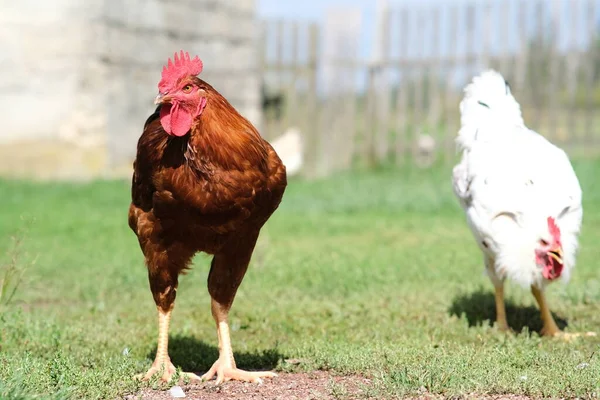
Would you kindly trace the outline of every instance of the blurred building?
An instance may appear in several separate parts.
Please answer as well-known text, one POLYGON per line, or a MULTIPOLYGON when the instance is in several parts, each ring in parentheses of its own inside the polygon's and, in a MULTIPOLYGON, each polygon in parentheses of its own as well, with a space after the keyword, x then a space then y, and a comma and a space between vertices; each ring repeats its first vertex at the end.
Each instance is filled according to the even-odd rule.
POLYGON ((116 170, 128 174, 134 157, 136 144, 146 118, 154 109, 153 100, 156 94, 162 66, 173 53, 183 49, 200 56, 204 63, 202 76, 226 96, 241 113, 257 124, 260 119, 260 79, 258 65, 258 29, 255 0, 87 0, 20 1, 0 0, 0 40, 2 47, 0 54, 0 86, 3 94, 0 100, 3 125, 0 134, 0 175, 34 175, 40 177, 85 177, 103 175, 116 170))

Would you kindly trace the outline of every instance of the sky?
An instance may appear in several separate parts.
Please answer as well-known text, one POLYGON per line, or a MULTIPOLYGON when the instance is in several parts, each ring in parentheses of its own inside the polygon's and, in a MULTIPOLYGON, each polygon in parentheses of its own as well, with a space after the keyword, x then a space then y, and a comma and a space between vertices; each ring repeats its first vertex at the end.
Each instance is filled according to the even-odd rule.
POLYGON ((334 6, 343 6, 358 7, 367 12, 373 12, 375 8, 375 0, 310 0, 294 1, 272 0, 258 0, 259 14, 264 17, 292 17, 301 19, 316 20, 321 20, 327 8, 334 6))
MULTIPOLYGON (((543 10, 540 14, 533 0, 492 0, 488 2, 491 6, 488 16, 484 15, 483 0, 386 0, 390 7, 397 10, 399 6, 408 7, 410 16, 406 34, 403 36, 408 45, 406 56, 413 58, 427 57, 431 55, 443 55, 485 52, 492 55, 506 52, 516 54, 529 40, 521 34, 521 20, 525 21, 524 29, 528 36, 541 31, 547 34, 552 26, 556 27, 555 35, 558 47, 562 51, 576 47, 585 48, 590 42, 589 29, 598 32, 597 23, 600 10, 600 0, 544 0, 543 10), (455 35, 448 35, 454 7, 466 3, 478 5, 473 25, 467 23, 466 7, 460 7, 455 35), (430 9, 437 9, 441 18, 439 24, 428 18, 430 9), (595 4, 592 25, 589 25, 587 4, 595 4), (511 21, 504 26, 504 21, 511 21), (552 20, 558 21, 553 25, 552 20)), ((260 17, 268 19, 282 18, 288 20, 324 22, 328 9, 358 9, 361 13, 361 29, 359 37, 359 57, 363 60, 372 59, 375 40, 377 3, 382 0, 258 0, 258 9, 260 17)), ((392 58, 398 58, 401 47, 398 41, 401 36, 398 30, 391 33, 392 40, 390 48, 392 58)), ((396 30, 401 25, 393 23, 396 30)), ((359 81, 365 80, 359 76, 359 81)))
MULTIPOLYGON (((349 7, 361 9, 362 14, 362 31, 360 48, 362 56, 367 56, 369 51, 372 32, 374 31, 373 26, 375 19, 375 14, 376 0, 274 0, 258 0, 258 7, 259 15, 264 18, 291 18, 299 20, 323 22, 327 10, 331 8, 342 8, 349 7)), ((389 2, 392 4, 396 3, 400 0, 389 2)))
MULTIPOLYGON (((358 9, 362 12, 360 43, 360 53, 362 57, 369 58, 372 49, 373 37, 375 30, 377 0, 258 0, 258 7, 259 15, 263 18, 281 18, 299 20, 323 22, 328 9, 337 8, 351 8, 358 9)), ((396 5, 425 6, 440 4, 444 5, 466 3, 473 0, 387 0, 386 2, 392 7, 396 5)))
MULTIPOLYGON (((318 22, 323 22, 327 10, 331 8, 348 7, 357 8, 362 11, 362 23, 360 48, 362 57, 368 57, 372 46, 376 11, 377 0, 258 0, 259 15, 264 18, 281 18, 300 20, 310 20, 318 22)), ((571 13, 575 13, 580 18, 585 19, 587 1, 559 0, 546 0, 545 9, 549 12, 554 8, 558 14, 562 14, 561 23, 561 31, 558 39, 561 45, 566 47, 573 39, 574 35, 581 36, 577 41, 581 45, 587 35, 583 26, 578 30, 579 23, 575 23, 575 29, 566 25, 574 22, 571 18, 571 13)), ((390 6, 399 5, 409 6, 414 10, 424 6, 439 5, 441 10, 453 5, 477 2, 472 0, 386 0, 390 6)), ((512 3, 511 13, 517 12, 520 8, 519 4, 527 3, 525 1, 511 0, 497 0, 490 2, 500 7, 495 10, 501 10, 503 4, 512 3)), ((529 4, 527 15, 528 29, 535 30, 536 20, 535 9, 529 4)), ((508 31, 513 33, 508 47, 517 48, 521 39, 516 34, 516 25, 508 31)), ((500 43, 506 46, 507 39, 495 37, 492 44, 500 43)), ((592 0, 596 5, 596 14, 600 13, 600 1, 592 0)), ((491 18, 501 18, 500 11, 494 11, 491 18)), ((421 33, 423 28, 427 31, 427 27, 420 27, 421 33)), ((478 25, 480 29, 485 29, 482 25, 478 25)))

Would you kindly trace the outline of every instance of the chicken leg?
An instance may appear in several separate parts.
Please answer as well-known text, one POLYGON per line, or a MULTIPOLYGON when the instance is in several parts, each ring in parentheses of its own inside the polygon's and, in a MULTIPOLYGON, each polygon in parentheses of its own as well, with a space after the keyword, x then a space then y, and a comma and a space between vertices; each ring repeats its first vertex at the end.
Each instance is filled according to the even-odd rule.
POLYGON ((504 298, 504 286, 502 282, 501 284, 497 285, 495 283, 495 295, 496 317, 496 324, 498 329, 503 332, 511 332, 511 328, 509 326, 507 322, 505 305, 504 298))
POLYGON ((488 274, 488 275, 494 286, 495 290, 496 323, 498 330, 505 332, 512 332, 507 322, 505 305, 504 298, 504 278, 499 277, 495 269, 494 260, 486 255, 484 261, 488 274))
POLYGON ((216 384, 231 380, 238 380, 258 383, 262 382, 262 378, 278 376, 272 372, 253 372, 237 369, 233 354, 227 318, 238 288, 244 278, 258 235, 258 230, 244 237, 230 242, 213 258, 208 278, 208 289, 211 296, 211 311, 217 327, 219 351, 219 357, 207 373, 202 376, 202 380, 210 380, 216 375, 216 384))
MULTIPOLYGON (((564 340, 569 341, 582 336, 582 333, 569 333, 561 331, 558 327, 550 311, 543 291, 534 286, 531 286, 531 291, 539 306, 543 325, 541 332, 541 335, 558 337, 564 340)), ((596 336, 596 332, 586 332, 583 336, 596 336)))
POLYGON ((551 313, 546 301, 544 293, 538 288, 534 286, 531 286, 531 291, 537 302, 539 306, 541 317, 543 324, 541 334, 545 336, 554 336, 558 335, 562 333, 558 327, 551 313))
MULTIPOLYGON (((172 363, 168 354, 168 336, 171 314, 171 310, 165 312, 158 306, 159 326, 159 332, 156 356, 152 365, 146 374, 139 374, 134 378, 141 380, 149 380, 154 375, 162 371, 161 380, 164 382, 169 382, 177 370, 172 363)), ((192 373, 183 373, 181 377, 186 377, 192 380, 200 380, 200 377, 192 373)))
MULTIPOLYGON (((153 375, 162 370, 161 380, 165 382, 169 382, 177 370, 172 363, 168 354, 168 337, 171 314, 175 301, 177 293, 179 271, 188 263, 192 253, 174 252, 167 249, 158 256, 147 258, 148 276, 151 290, 158 312, 159 331, 156 356, 152 365, 146 374, 137 375, 136 378, 144 380, 149 380, 153 375)), ((179 377, 183 378, 186 377, 192 380, 201 380, 198 376, 192 373, 184 373, 179 377)))
POLYGON ((278 375, 269 371, 245 371, 237 368, 234 358, 230 338, 229 327, 227 319, 230 306, 225 306, 212 299, 211 304, 211 310, 217 326, 217 330, 219 351, 219 358, 213 365, 208 372, 201 377, 202 380, 211 380, 217 374, 216 383, 217 385, 230 380, 237 380, 256 383, 262 383, 262 378, 275 377, 278 375))

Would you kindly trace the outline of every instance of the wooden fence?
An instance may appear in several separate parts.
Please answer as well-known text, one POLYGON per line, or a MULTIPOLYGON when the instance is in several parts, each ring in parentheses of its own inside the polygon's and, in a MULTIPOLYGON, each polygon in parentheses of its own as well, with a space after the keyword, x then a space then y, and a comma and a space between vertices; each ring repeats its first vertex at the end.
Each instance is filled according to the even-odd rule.
POLYGON ((356 165, 416 162, 426 165, 436 160, 454 158, 454 138, 459 127, 458 107, 464 85, 476 74, 487 68, 496 68, 510 82, 513 93, 521 104, 527 125, 564 147, 589 153, 600 146, 599 118, 595 112, 600 104, 600 41, 598 35, 599 0, 476 0, 466 3, 447 2, 442 5, 413 5, 409 7, 381 7, 378 12, 372 56, 367 60, 359 54, 360 23, 355 13, 348 11, 331 11, 323 25, 293 21, 264 21, 262 58, 263 84, 268 98, 279 95, 281 113, 266 110, 263 132, 271 140, 291 126, 299 127, 306 142, 306 176, 321 176, 356 165))

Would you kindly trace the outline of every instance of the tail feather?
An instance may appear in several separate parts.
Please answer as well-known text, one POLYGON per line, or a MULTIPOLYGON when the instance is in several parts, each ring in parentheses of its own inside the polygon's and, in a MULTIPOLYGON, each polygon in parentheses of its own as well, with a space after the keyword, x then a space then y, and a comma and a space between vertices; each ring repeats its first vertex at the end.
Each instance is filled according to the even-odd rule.
POLYGON ((482 128, 503 125, 524 126, 520 106, 511 93, 509 85, 501 74, 493 70, 488 70, 473 78, 472 82, 467 85, 464 90, 465 94, 460 104, 461 124, 458 141, 463 146, 474 139, 477 131, 482 128))
POLYGON ((295 175, 301 171, 304 163, 303 153, 304 155, 303 139, 302 135, 298 128, 292 127, 287 129, 285 133, 272 141, 271 144, 278 155, 286 167, 287 176, 291 176, 295 175))

